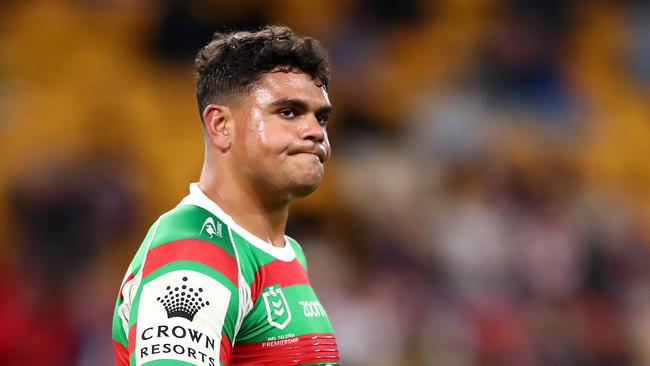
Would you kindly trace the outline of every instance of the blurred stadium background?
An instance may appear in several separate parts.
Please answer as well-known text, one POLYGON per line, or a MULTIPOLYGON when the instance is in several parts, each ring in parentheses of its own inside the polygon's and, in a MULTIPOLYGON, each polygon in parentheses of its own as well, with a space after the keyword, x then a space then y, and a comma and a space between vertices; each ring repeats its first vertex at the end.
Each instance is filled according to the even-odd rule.
POLYGON ((312 280, 334 323, 345 365, 544 366, 599 366, 650 365, 650 8, 647 1, 565 0, 411 0, 199 1, 109 0, 29 1, 3 0, 0 11, 0 365, 112 365, 110 321, 119 281, 151 222, 185 196, 190 182, 197 180, 203 151, 191 71, 193 55, 218 30, 282 23, 322 40, 331 52, 334 72, 331 94, 336 110, 329 129, 335 153, 320 191, 293 206, 288 233, 301 241, 308 255, 312 280))

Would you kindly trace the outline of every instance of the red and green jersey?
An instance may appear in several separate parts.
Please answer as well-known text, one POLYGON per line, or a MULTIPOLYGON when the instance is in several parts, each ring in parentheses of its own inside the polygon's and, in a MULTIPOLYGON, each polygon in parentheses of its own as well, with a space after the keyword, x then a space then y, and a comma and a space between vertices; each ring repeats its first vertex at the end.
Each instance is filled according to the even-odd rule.
POLYGON ((161 216, 150 229, 131 263, 120 288, 113 319, 113 342, 118 365, 207 365, 339 365, 339 352, 330 322, 309 282, 305 257, 298 243, 285 236, 285 247, 278 248, 256 237, 238 225, 201 191, 197 184, 191 184, 189 195, 175 208, 161 216))

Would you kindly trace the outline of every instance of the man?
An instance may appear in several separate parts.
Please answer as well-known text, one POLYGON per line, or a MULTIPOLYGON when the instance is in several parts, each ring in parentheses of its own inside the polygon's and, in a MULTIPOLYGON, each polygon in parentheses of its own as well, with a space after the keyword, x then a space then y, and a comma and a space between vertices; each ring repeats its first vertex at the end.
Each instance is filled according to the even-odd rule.
POLYGON ((326 126, 331 107, 328 96, 329 69, 327 53, 318 41, 307 37, 299 37, 286 27, 269 26, 259 31, 219 34, 199 52, 196 60, 197 94, 205 140, 205 159, 199 182, 190 185, 190 192, 177 207, 164 214, 153 224, 129 267, 120 289, 113 320, 113 337, 117 365, 339 365, 339 352, 329 319, 309 283, 305 258, 299 244, 284 234, 290 201, 313 192, 323 179, 324 163, 331 157, 326 126))

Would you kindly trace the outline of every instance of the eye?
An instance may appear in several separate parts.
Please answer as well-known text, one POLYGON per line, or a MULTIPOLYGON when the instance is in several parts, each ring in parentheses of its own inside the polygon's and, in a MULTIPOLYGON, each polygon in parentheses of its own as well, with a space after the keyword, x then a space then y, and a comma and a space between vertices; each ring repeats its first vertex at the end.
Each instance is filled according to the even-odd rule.
POLYGON ((282 117, 289 119, 295 118, 297 115, 297 113, 292 109, 282 109, 284 110, 280 110, 279 113, 282 117))
POLYGON ((321 114, 317 114, 316 117, 317 120, 321 126, 326 126, 329 119, 329 114, 327 113, 319 113, 321 114))

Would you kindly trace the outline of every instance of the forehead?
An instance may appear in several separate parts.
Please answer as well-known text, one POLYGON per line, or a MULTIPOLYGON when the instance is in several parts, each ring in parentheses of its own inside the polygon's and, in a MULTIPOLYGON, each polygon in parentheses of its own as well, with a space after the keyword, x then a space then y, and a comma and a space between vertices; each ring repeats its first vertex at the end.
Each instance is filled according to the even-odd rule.
POLYGON ((330 105, 329 96, 323 87, 317 85, 317 82, 311 78, 308 74, 300 72, 271 72, 263 74, 253 87, 250 92, 251 101, 261 106, 269 104, 280 99, 299 99, 316 108, 330 105))

